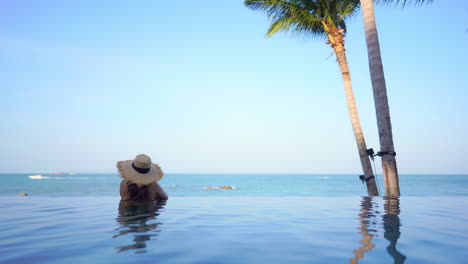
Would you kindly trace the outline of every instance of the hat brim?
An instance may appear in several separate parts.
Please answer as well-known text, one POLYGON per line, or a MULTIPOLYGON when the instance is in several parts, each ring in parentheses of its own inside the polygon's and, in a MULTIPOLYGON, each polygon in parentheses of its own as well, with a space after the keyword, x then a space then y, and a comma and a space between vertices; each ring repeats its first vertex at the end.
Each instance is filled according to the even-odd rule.
POLYGON ((164 175, 161 169, 158 164, 152 163, 149 172, 144 174, 137 172, 132 166, 133 160, 127 160, 125 161, 121 161, 117 162, 117 166, 120 176, 125 180, 136 184, 140 186, 150 184, 160 180, 164 175))

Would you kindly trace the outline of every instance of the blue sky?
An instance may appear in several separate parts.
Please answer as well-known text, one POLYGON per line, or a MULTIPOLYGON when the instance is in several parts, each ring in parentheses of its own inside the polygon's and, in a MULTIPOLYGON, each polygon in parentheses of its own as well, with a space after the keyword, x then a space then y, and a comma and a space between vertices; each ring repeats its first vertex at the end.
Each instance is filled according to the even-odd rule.
MULTIPOLYGON (((361 169, 345 101, 342 81, 335 58, 323 39, 281 34, 266 39, 268 20, 264 14, 244 8, 243 1, 186 0, 180 1, 40 1, 4 0, 0 13, 0 88, 3 96, 0 106, 0 139, 0 172, 115 172, 115 161, 133 158, 138 153, 147 153, 168 173, 360 173, 361 169)), ((468 2, 460 0, 435 0, 433 4, 402 9, 394 6, 377 7, 376 12, 391 113, 398 166, 401 173, 468 173, 467 63, 468 59, 468 2)), ((347 55, 361 122, 368 146, 378 150, 378 137, 361 14, 357 13, 348 23, 347 55)))

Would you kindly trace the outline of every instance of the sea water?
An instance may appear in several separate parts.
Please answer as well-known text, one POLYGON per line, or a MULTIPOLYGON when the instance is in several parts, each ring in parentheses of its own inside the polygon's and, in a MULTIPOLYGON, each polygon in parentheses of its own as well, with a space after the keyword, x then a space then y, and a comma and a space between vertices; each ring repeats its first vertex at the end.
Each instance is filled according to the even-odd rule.
POLYGON ((364 187, 356 175, 236 175, 168 174, 160 182, 171 198, 166 202, 152 203, 121 203, 118 194, 119 177, 115 174, 44 175, 42 179, 31 179, 29 174, 0 174, 3 183, 0 187, 0 263, 205 263, 420 263, 468 263, 468 175, 400 175, 401 197, 368 197, 364 187), (236 189, 206 189, 204 188, 231 185, 236 189), (23 197, 14 196, 21 191, 30 195, 23 197))
MULTIPOLYGON (((218 196, 358 196, 367 195, 366 187, 359 179, 358 175, 320 174, 166 174, 159 183, 170 196, 182 197, 187 196, 207 197, 218 196), (220 186, 230 186, 235 189, 215 189, 220 186)), ((31 179, 32 174, 0 174, 1 183, 0 188, 0 196, 9 196, 24 192, 32 196, 114 196, 119 195, 119 185, 121 178, 116 174, 42 174, 40 179, 31 179)), ((468 195, 468 175, 404 175, 399 176, 401 194, 407 196, 463 196, 468 195)), ((377 180, 380 191, 384 193, 383 178, 378 175, 377 180)))

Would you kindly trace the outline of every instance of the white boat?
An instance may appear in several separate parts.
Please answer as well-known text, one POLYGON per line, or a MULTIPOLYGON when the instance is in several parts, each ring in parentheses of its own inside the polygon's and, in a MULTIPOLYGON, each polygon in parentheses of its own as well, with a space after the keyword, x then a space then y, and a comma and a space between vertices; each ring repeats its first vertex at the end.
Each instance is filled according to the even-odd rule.
POLYGON ((34 175, 30 176, 27 176, 31 179, 41 179, 50 178, 45 176, 39 175, 34 175))

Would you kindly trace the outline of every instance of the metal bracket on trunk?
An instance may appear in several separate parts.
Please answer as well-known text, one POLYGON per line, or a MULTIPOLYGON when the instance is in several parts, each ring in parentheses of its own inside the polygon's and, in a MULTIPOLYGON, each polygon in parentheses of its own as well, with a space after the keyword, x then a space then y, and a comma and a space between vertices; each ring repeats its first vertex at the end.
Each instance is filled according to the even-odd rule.
POLYGON ((376 155, 381 157, 381 156, 385 155, 389 155, 396 156, 396 152, 392 151, 378 151, 376 155))
POLYGON ((396 156, 396 152, 392 151, 379 151, 375 154, 373 149, 372 148, 368 149, 366 151, 369 156, 373 161, 375 156, 379 156, 381 157, 385 155, 389 155, 396 156))

